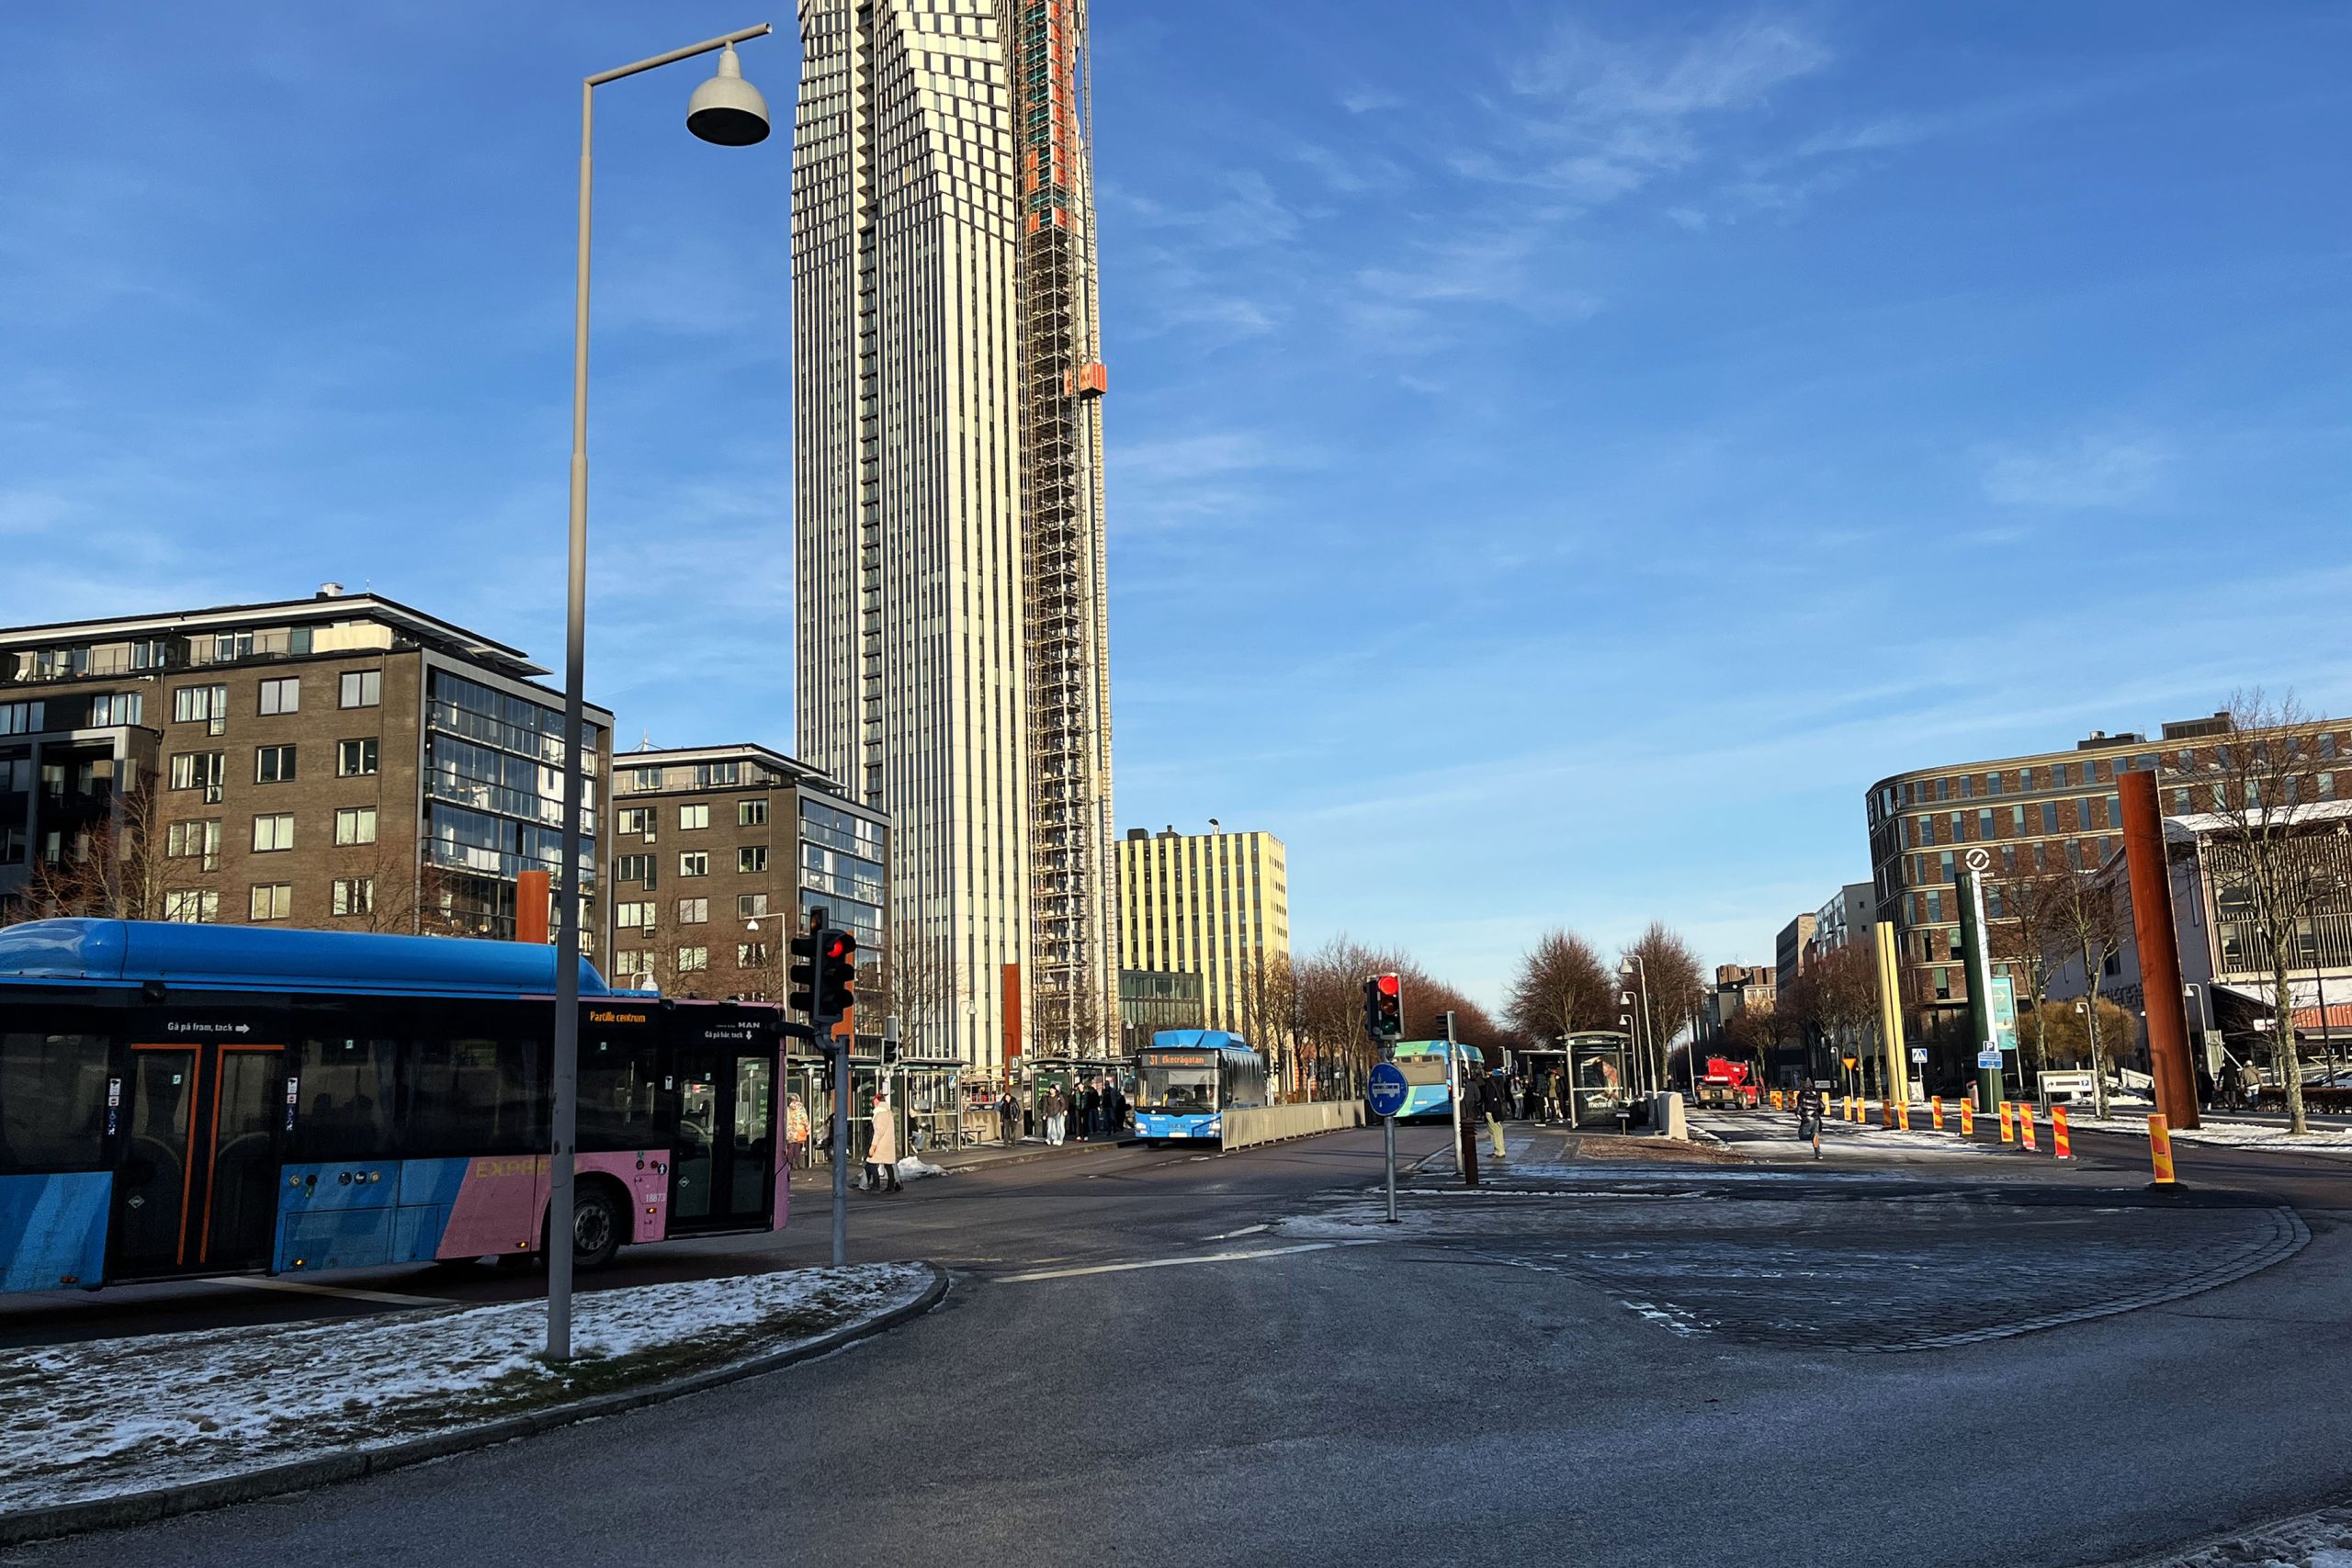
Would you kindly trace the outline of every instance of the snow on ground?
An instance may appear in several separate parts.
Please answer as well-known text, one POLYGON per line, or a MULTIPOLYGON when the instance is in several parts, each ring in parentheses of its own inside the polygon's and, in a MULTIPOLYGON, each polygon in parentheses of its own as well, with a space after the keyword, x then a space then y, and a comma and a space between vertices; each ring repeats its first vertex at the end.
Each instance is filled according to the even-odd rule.
POLYGON ((367 1449, 787 1348, 919 1298, 932 1276, 918 1265, 894 1264, 813 1269, 592 1292, 574 1298, 573 1365, 560 1372, 537 1359, 546 1335, 543 1300, 107 1340, 0 1352, 0 1428, 39 1438, 0 1447, 0 1511, 69 1503, 207 1480, 338 1451, 367 1449))
MULTIPOLYGON (((2352 1157, 2352 1128, 2317 1126, 2300 1137, 2290 1134, 2285 1125, 2241 1122, 2208 1122, 2197 1129, 2169 1129, 2169 1137, 2174 1144, 2190 1144, 2352 1157)), ((2104 1123, 2092 1119, 2086 1111, 2078 1115, 2070 1109, 2069 1122, 2071 1133, 2103 1132, 2145 1138, 2148 1131, 2145 1115, 2118 1116, 2104 1123)))
MULTIPOLYGON (((1960 1135, 1955 1118, 1947 1132, 1936 1133, 1924 1109, 1915 1114, 1913 1131, 1890 1130, 1874 1123, 1826 1122, 1822 1133, 1824 1155, 1896 1158, 1923 1156, 1988 1156, 1998 1151, 1981 1138, 1972 1141, 1960 1135)), ((1812 1144, 1796 1138, 1793 1114, 1781 1113, 1770 1119, 1710 1113, 1693 1122, 1718 1135, 1731 1150, 1752 1159, 1813 1162, 1812 1144)))

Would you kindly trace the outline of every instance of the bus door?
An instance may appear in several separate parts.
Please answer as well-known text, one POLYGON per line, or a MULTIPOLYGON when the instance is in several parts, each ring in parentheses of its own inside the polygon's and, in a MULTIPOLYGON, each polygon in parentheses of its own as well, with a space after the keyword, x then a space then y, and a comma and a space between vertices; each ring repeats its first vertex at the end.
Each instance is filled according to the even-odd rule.
POLYGON ((269 1260, 275 1216, 277 1140, 285 1118, 281 1046, 209 1041, 132 1046, 117 1140, 108 1278, 128 1279, 192 1271, 231 1271, 263 1266, 269 1260))
POLYGON ((678 1140, 673 1154, 670 1217, 672 1234, 703 1230, 755 1228, 772 1223, 779 1130, 776 1125, 777 1054, 774 1043, 748 1038, 683 1040, 674 1056, 679 1111, 678 1140))

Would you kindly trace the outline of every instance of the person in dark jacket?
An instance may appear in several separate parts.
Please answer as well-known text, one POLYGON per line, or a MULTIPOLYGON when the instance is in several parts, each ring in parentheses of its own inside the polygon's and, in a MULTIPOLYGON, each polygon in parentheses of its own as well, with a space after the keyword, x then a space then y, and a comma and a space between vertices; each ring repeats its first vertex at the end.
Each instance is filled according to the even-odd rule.
POLYGON ((1503 1076, 1495 1073, 1483 1078, 1480 1106, 1492 1144, 1494 1159, 1500 1162, 1507 1157, 1502 1122, 1510 1114, 1509 1095, 1503 1076))
POLYGON ((1101 1138, 1102 1132, 1102 1095, 1096 1082, 1089 1081, 1082 1097, 1083 1118, 1090 1138, 1101 1138))

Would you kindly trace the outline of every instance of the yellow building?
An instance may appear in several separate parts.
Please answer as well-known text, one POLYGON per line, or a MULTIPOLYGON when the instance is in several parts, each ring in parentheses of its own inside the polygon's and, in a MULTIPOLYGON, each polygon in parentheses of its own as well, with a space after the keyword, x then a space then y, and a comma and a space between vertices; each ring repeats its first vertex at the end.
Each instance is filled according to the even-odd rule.
POLYGON ((1131 829, 1117 848, 1121 969, 1201 975, 1207 1026, 1248 1034, 1250 1030, 1243 993, 1250 976, 1268 957, 1288 958, 1290 948, 1285 850, 1282 840, 1265 832, 1178 834, 1171 829, 1156 835, 1131 829))

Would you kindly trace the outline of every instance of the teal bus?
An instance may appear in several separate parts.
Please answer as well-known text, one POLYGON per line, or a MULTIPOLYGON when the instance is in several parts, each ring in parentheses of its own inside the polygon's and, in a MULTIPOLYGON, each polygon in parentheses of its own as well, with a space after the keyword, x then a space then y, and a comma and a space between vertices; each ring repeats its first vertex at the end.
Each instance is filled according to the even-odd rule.
POLYGON ((1487 1069, 1483 1055, 1476 1046, 1441 1040, 1402 1041, 1392 1046, 1391 1060, 1403 1072, 1408 1087, 1405 1105, 1397 1113, 1398 1119, 1449 1118, 1453 1115, 1452 1085, 1456 1074, 1464 1082, 1485 1077, 1487 1069), (1449 1070, 1449 1053, 1453 1059, 1452 1074, 1449 1070))

